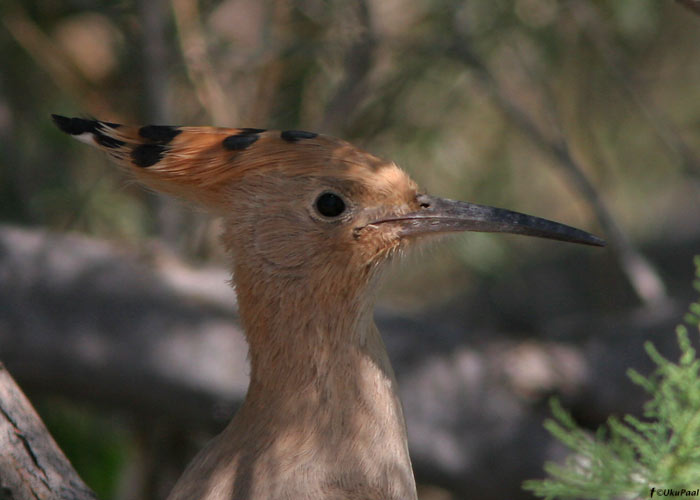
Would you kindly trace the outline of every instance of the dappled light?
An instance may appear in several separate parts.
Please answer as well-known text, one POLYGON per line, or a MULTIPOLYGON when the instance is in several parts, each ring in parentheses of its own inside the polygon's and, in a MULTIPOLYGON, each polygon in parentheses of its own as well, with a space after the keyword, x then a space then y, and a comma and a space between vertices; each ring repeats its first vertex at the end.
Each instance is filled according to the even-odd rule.
MULTIPOLYGON (((394 369, 407 423, 410 453, 421 500, 531 498, 520 483, 541 473, 543 461, 560 457, 560 451, 542 427, 547 397, 557 394, 582 424, 593 428, 610 413, 640 412, 641 397, 623 376, 627 367, 649 367, 641 342, 651 337, 660 351, 677 348, 668 334, 691 298, 691 259, 700 247, 700 63, 700 11, 695 1, 423 0, 163 0, 60 2, 5 0, 0 8, 0 257, 0 360, 37 407, 80 473, 102 500, 164 499, 190 459, 243 405, 249 375, 262 384, 273 383, 259 375, 283 361, 297 364, 276 381, 289 394, 295 375, 315 368, 285 354, 315 347, 314 339, 287 343, 277 352, 249 355, 243 326, 251 344, 264 341, 268 325, 293 327, 296 315, 259 318, 259 331, 241 323, 240 311, 265 305, 255 274, 241 282, 257 292, 241 302, 226 284, 244 256, 265 262, 267 279, 287 280, 283 295, 293 313, 309 298, 297 284, 312 269, 333 269, 362 291, 385 279, 377 294, 376 318, 394 369), (476 217, 477 204, 450 204, 454 231, 483 229, 483 217, 502 218, 484 230, 515 232, 594 244, 607 241, 605 249, 485 232, 467 232, 414 246, 395 242, 412 230, 422 235, 446 220, 420 221, 419 193, 524 212, 585 231, 537 223, 490 209, 476 217), (329 182, 367 205, 360 224, 337 241, 312 229, 320 214, 295 209, 317 196, 316 187, 329 182), (344 245, 365 236, 376 245, 361 255, 366 275, 349 273, 356 261, 343 255, 344 245), (54 127, 51 114, 62 130, 104 150, 123 167, 115 169, 103 153, 74 142, 54 127), (89 442, 102 432, 105 452, 92 461, 89 442), (237 251, 237 236, 250 230, 251 255, 237 251), (387 256, 397 263, 381 274, 377 263, 387 256), (79 413, 88 421, 72 429, 68 420, 79 413), (234 184, 252 171, 260 174, 242 187, 234 184), (332 262, 308 263, 308 255, 320 255, 332 262), (149 189, 179 195, 175 202, 149 189), (204 215, 202 205, 221 217, 204 215), (296 241, 289 251, 279 242, 296 241)), ((324 433, 310 433, 300 422, 314 419, 324 393, 310 390, 243 415, 264 431, 273 419, 281 435, 270 454, 236 466, 288 471, 291 463, 312 462, 324 433)), ((345 421, 347 435, 368 440, 364 423, 393 408, 397 436, 402 418, 393 388, 363 402, 362 387, 378 381, 394 384, 387 359, 374 359, 372 380, 334 380, 338 394, 357 391, 356 412, 322 414, 321 429, 345 421)), ((324 457, 331 475, 343 469, 343 460, 381 463, 393 478, 373 480, 409 484, 405 469, 391 469, 391 457, 402 453, 378 448, 348 449, 324 457)), ((320 273, 313 290, 328 286, 329 294, 313 304, 319 310, 364 302, 320 273)), ((328 204, 329 213, 355 207, 339 195, 328 204)), ((261 487, 241 481, 231 487, 242 498, 261 487)), ((366 359, 351 359, 346 369, 353 373, 366 359)))

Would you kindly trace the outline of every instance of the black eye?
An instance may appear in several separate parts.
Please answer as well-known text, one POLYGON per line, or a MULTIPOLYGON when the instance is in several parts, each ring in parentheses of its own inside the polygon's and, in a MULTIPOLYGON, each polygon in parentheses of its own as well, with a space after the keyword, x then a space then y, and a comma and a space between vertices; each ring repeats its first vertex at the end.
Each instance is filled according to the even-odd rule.
POLYGON ((316 208, 320 214, 326 217, 336 217, 340 215, 345 211, 346 207, 345 203, 341 197, 331 192, 327 192, 320 195, 317 199, 315 203, 316 208))

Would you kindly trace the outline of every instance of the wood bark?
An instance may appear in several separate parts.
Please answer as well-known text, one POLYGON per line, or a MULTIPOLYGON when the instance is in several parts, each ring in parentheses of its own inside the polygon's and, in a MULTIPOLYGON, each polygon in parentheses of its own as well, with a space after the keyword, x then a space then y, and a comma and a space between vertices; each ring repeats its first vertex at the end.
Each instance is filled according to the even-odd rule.
POLYGON ((36 500, 40 499, 73 500, 95 500, 96 496, 82 481, 55 442, 28 400, 16 384, 4 366, 0 362, 0 500, 36 500))

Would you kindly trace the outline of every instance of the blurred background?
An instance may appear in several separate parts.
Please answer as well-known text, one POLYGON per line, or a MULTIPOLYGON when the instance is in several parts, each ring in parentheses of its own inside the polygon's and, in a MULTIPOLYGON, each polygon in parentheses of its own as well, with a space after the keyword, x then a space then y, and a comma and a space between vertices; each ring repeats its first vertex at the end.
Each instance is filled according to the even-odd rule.
POLYGON ((311 130, 342 137, 379 156, 396 161, 430 193, 527 212, 586 229, 609 240, 604 250, 505 235, 473 234, 450 237, 395 266, 380 294, 378 317, 400 382, 421 499, 531 498, 519 488, 523 479, 542 476, 542 461, 563 456, 541 426, 549 395, 558 394, 579 421, 594 428, 612 412, 640 411, 644 396, 624 377, 626 367, 649 368, 641 343, 650 338, 674 356, 673 328, 692 297, 692 255, 700 251, 700 14, 693 0, 139 0, 3 0, 0 15, 0 358, 28 394, 78 471, 103 500, 162 499, 194 452, 224 425, 246 391, 246 354, 218 240, 219 223, 192 209, 134 186, 97 152, 66 137, 52 126, 50 113, 94 117, 117 123, 227 126, 311 130))

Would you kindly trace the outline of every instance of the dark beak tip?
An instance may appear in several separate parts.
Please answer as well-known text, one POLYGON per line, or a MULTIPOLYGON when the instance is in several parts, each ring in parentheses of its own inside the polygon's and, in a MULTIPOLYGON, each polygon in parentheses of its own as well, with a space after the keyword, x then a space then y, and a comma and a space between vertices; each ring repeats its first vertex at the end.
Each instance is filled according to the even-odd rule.
POLYGON ((593 246, 602 247, 606 247, 608 243, 604 240, 595 236, 592 236, 592 240, 590 244, 593 246))
POLYGON ((578 244, 596 247, 606 247, 607 243, 605 240, 594 235, 580 230, 575 229, 574 231, 579 234, 569 234, 563 237, 559 237, 551 235, 538 235, 545 238, 578 244))
POLYGON ((573 228, 576 233, 578 233, 577 237, 569 239, 564 239, 564 241, 568 241, 579 244, 598 247, 607 247, 607 241, 597 236, 587 232, 573 228))
POLYGON ((422 234, 436 232, 457 232, 461 231, 492 232, 518 234, 598 247, 606 247, 606 241, 585 231, 553 221, 505 209, 430 196, 422 194, 417 199, 421 204, 422 210, 392 220, 410 221, 414 223, 404 229, 404 234, 422 234))

